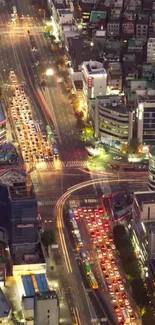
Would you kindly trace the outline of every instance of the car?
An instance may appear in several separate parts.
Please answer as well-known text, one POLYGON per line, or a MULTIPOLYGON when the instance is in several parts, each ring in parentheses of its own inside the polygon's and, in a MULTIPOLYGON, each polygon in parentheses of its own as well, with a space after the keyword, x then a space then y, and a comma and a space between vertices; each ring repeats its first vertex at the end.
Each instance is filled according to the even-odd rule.
POLYGON ((128 299, 125 299, 124 301, 126 306, 129 306, 129 303, 128 299))
POLYGON ((122 285, 123 284, 119 285, 120 290, 123 291, 124 290, 124 286, 122 285))

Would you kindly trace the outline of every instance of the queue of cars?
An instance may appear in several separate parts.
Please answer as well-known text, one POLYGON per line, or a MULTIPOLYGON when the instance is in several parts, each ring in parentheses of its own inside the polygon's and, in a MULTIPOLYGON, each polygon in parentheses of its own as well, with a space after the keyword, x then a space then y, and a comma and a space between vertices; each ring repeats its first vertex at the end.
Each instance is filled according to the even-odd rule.
POLYGON ((52 157, 52 147, 48 143, 47 137, 41 131, 39 127, 39 123, 34 121, 30 104, 24 89, 24 87, 19 84, 17 77, 12 69, 10 72, 10 78, 14 88, 14 94, 10 108, 10 112, 20 146, 23 158, 26 163, 26 166, 32 167, 36 165, 41 162, 46 161, 52 157))
POLYGON ((100 208, 86 208, 74 209, 74 213, 76 218, 85 218, 90 236, 95 247, 102 271, 105 278, 109 293, 112 304, 115 310, 116 315, 119 325, 130 324, 134 324, 135 317, 129 301, 127 297, 126 291, 124 285, 125 280, 120 274, 116 259, 115 250, 115 246, 113 242, 113 237, 109 220, 105 207, 100 208))

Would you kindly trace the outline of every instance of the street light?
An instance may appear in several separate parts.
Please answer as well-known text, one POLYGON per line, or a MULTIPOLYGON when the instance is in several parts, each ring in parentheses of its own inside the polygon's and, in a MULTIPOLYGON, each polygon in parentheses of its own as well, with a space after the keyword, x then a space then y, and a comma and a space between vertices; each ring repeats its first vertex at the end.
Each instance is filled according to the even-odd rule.
POLYGON ((46 70, 45 75, 48 76, 53 76, 54 72, 52 68, 50 68, 46 70))

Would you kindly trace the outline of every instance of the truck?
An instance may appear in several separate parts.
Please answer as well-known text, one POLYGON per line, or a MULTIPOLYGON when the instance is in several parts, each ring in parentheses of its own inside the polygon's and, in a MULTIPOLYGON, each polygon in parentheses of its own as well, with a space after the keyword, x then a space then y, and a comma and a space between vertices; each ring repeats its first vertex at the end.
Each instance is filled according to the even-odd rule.
POLYGON ((12 7, 13 11, 13 14, 16 15, 17 14, 17 10, 16 6, 14 6, 12 7))

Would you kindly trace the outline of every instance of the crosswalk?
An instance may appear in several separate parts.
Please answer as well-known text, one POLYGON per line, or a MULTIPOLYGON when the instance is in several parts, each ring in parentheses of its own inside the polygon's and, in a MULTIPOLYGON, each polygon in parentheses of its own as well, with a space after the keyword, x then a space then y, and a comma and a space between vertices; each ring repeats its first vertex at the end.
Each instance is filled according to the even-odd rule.
POLYGON ((77 160, 73 161, 59 161, 59 163, 57 166, 57 161, 53 162, 48 162, 44 164, 36 166, 36 169, 41 170, 56 170, 64 168, 68 169, 71 168, 87 168, 88 166, 88 165, 87 161, 80 160, 77 160))

